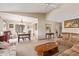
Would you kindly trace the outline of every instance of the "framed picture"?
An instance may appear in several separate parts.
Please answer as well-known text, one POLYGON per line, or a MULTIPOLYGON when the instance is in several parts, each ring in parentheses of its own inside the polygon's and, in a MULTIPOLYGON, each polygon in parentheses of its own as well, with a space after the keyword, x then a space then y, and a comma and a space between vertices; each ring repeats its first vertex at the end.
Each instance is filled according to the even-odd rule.
POLYGON ((9 28, 14 28, 14 25, 13 24, 9 24, 9 28))
POLYGON ((50 33, 51 31, 51 26, 53 25, 49 24, 45 24, 46 31, 50 33))
POLYGON ((64 21, 64 28, 79 28, 79 18, 75 19, 73 19, 64 21))

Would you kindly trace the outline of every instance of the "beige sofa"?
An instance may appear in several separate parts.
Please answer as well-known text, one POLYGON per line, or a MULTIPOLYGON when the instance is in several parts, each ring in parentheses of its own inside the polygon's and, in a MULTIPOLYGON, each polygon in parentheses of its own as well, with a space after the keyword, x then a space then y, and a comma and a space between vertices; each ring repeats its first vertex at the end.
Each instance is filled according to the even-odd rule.
POLYGON ((73 33, 62 33, 61 37, 62 35, 62 38, 57 38, 59 39, 55 42, 57 42, 59 46, 59 56, 66 56, 75 55, 73 56, 78 55, 79 55, 79 52, 77 51, 76 53, 76 49, 77 50, 79 50, 79 48, 73 49, 76 47, 79 47, 79 34, 73 33), (76 46, 76 45, 77 45, 78 46, 76 46), (74 50, 75 50, 75 51, 74 52, 74 50))
POLYGON ((79 44, 74 45, 72 48, 66 50, 60 54, 58 55, 61 56, 79 56, 79 44))

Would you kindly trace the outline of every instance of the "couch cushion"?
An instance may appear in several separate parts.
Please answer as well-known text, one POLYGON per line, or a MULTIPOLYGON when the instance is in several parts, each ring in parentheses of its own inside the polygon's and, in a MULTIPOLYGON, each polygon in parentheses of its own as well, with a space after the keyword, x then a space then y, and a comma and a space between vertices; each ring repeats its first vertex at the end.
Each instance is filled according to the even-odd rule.
POLYGON ((57 39, 57 42, 59 45, 66 46, 70 48, 73 46, 73 43, 68 40, 59 39, 58 41, 57 39))
POLYGON ((63 39, 64 40, 68 40, 70 35, 69 33, 62 33, 61 35, 63 39))
POLYGON ((71 56, 79 56, 79 53, 75 52, 74 52, 69 55, 71 56))
POLYGON ((69 39, 69 41, 73 43, 74 44, 75 44, 79 43, 79 38, 75 36, 71 36, 69 39))
POLYGON ((79 53, 79 44, 75 44, 71 49, 76 52, 79 53))
POLYGON ((66 50, 60 54, 58 55, 61 56, 68 56, 72 53, 74 52, 70 49, 68 49, 66 50))

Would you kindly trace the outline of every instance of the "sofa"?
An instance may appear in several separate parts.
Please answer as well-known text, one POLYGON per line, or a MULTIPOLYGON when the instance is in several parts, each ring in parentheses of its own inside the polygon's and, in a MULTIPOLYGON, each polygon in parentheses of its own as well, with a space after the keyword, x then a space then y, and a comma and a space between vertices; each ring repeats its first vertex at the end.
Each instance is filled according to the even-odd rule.
POLYGON ((79 44, 75 44, 72 48, 66 50, 60 54, 58 55, 61 56, 79 56, 79 44))
POLYGON ((12 32, 8 31, 4 31, 2 35, 0 35, 0 41, 4 41, 8 42, 8 41, 10 38, 10 33, 12 32))
POLYGON ((62 37, 57 39, 56 43, 57 42, 59 46, 59 54, 57 55, 62 56, 69 56, 74 55, 72 56, 79 55, 79 52, 77 51, 76 53, 76 49, 77 50, 79 50, 79 48, 74 49, 76 48, 74 47, 79 47, 79 34, 75 33, 69 33, 65 32, 61 34, 62 37), (75 51, 74 52, 74 50, 75 50, 75 51))

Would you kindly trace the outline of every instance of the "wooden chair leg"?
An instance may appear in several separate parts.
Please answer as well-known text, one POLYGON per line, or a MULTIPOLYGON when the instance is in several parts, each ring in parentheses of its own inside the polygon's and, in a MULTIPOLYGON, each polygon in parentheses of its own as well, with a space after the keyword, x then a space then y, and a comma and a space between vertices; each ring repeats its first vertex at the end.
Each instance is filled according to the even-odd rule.
POLYGON ((20 40, 18 37, 18 44, 20 40))

